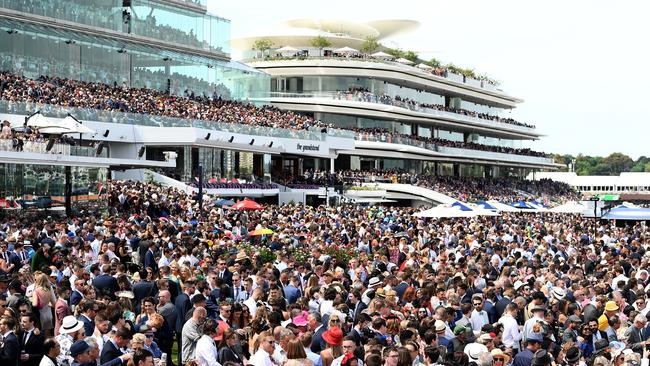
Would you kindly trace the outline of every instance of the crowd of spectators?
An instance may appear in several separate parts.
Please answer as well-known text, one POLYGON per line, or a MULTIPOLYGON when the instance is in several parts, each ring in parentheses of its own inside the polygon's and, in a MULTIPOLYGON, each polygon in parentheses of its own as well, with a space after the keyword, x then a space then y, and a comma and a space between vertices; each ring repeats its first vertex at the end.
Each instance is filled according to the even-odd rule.
MULTIPOLYGON (((220 178, 212 177, 203 182, 203 188, 208 189, 263 189, 261 190, 270 189, 277 189, 278 185, 274 183, 265 183, 258 179, 250 182, 242 181, 236 178, 229 180, 225 178, 220 178)), ((199 184, 198 178, 195 179, 187 184, 191 186, 191 187, 198 188, 199 184)))
POLYGON ((391 143, 411 144, 415 141, 428 145, 432 148, 438 146, 485 151, 539 157, 549 157, 552 155, 532 150, 528 148, 516 148, 504 146, 490 145, 481 144, 473 142, 469 142, 457 141, 439 138, 427 137, 390 132, 389 130, 380 128, 348 128, 356 133, 356 139, 362 141, 375 141, 391 143))
POLYGON ((186 96, 176 96, 145 88, 137 89, 119 85, 88 82, 55 77, 42 76, 37 79, 31 79, 3 71, 0 75, 0 97, 4 100, 15 102, 42 103, 61 106, 146 114, 186 119, 192 119, 249 125, 257 127, 283 128, 297 130, 305 130, 312 126, 329 127, 309 117, 267 106, 259 107, 243 102, 225 100, 216 94, 210 97, 200 96, 190 93, 186 96))
POLYGON ((0 225, 0 362, 9 365, 179 365, 214 366, 253 365, 482 366, 636 366, 648 363, 650 276, 646 269, 650 261, 650 233, 644 224, 622 226, 565 214, 504 213, 499 217, 432 219, 413 217, 417 209, 396 207, 271 205, 252 211, 227 209, 213 205, 207 195, 202 214, 196 198, 174 189, 139 183, 114 181, 109 189, 108 212, 65 219, 3 220, 0 225))
POLYGON ((506 118, 459 108, 448 107, 440 104, 422 103, 411 99, 398 96, 393 97, 384 93, 378 95, 370 92, 368 89, 356 87, 343 91, 337 91, 333 98, 338 99, 344 99, 392 105, 405 108, 424 112, 431 111, 441 111, 459 114, 518 126, 532 128, 536 127, 530 124, 519 122, 511 118, 506 118))

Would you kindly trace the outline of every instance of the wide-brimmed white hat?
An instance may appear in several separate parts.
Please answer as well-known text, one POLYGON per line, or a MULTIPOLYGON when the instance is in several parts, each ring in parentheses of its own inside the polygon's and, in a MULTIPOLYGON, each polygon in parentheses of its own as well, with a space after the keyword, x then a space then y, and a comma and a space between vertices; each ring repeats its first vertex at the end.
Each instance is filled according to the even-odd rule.
POLYGON ((62 324, 59 330, 60 333, 64 333, 66 334, 73 333, 83 328, 83 323, 81 322, 73 316, 71 315, 64 317, 62 324))

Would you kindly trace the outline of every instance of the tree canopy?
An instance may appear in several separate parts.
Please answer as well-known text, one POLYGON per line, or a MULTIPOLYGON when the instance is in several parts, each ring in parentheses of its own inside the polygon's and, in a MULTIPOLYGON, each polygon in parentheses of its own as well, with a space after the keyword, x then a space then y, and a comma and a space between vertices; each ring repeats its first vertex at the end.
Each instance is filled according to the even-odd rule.
POLYGON ((555 154, 554 158, 557 163, 567 166, 564 171, 568 170, 569 164, 574 164, 573 170, 579 175, 618 175, 623 172, 650 172, 650 157, 642 156, 635 161, 627 155, 620 153, 613 153, 606 157, 590 156, 580 154, 577 156, 555 154))

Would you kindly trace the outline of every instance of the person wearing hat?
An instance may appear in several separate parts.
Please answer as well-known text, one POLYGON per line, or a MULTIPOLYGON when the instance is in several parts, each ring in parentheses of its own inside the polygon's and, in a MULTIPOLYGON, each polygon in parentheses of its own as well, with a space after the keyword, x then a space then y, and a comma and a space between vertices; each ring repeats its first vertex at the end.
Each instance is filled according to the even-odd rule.
POLYGON ((443 346, 446 350, 450 348, 451 342, 445 335, 447 326, 446 325, 442 320, 436 320, 434 323, 434 328, 437 338, 437 343, 439 346, 443 346))
POLYGON ((564 361, 566 365, 567 366, 574 366, 578 364, 581 356, 580 349, 574 346, 565 351, 564 361))
POLYGON ((542 325, 546 323, 544 319, 547 309, 543 305, 539 305, 531 308, 532 317, 525 322, 524 327, 522 334, 522 338, 525 342, 532 333, 542 333, 542 325))
POLYGON ((451 341, 451 347, 449 347, 449 352, 457 352, 455 351, 461 352, 469 342, 469 340, 472 335, 472 329, 469 327, 457 326, 452 330, 455 336, 451 341))
POLYGON ((514 357, 512 366, 530 366, 534 357, 535 353, 542 347, 543 337, 541 333, 531 333, 526 341, 526 349, 519 353, 514 357))
POLYGON ((334 326, 329 329, 323 333, 323 339, 326 343, 326 348, 320 352, 321 358, 324 365, 329 365, 333 360, 339 356, 337 353, 339 352, 343 342, 343 332, 338 326, 334 326), (337 352, 335 349, 339 349, 337 352))
POLYGON ((500 348, 495 348, 490 351, 491 356, 492 354, 493 361, 493 365, 496 366, 504 366, 509 364, 510 360, 510 356, 502 351, 500 348))
POLYGON ((68 366, 72 364, 73 360, 70 354, 70 348, 75 341, 82 339, 84 335, 83 330, 84 326, 82 322, 81 322, 72 315, 70 315, 63 318, 61 327, 59 329, 59 334, 56 339, 60 346, 60 353, 57 359, 58 366, 68 366))
POLYGON ((606 331, 609 327, 609 319, 613 316, 617 314, 619 310, 619 306, 617 305, 615 301, 607 301, 605 305, 604 311, 602 315, 598 319, 598 329, 602 331, 606 331))
POLYGON ((551 355, 545 350, 543 349, 539 349, 535 354, 531 362, 531 366, 548 366, 552 365, 553 361, 553 359, 551 355))
POLYGON ((578 338, 578 329, 581 322, 582 324, 582 319, 576 315, 571 315, 567 320, 566 327, 562 339, 562 343, 573 342, 577 342, 578 338))

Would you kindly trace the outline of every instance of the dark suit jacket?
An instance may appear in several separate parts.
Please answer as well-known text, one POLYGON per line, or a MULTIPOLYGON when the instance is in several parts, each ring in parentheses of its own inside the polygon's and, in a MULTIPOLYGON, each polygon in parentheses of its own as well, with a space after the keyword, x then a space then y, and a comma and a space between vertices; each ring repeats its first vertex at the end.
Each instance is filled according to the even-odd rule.
POLYGON ((151 252, 151 250, 147 250, 145 254, 144 267, 147 268, 151 268, 154 272, 155 274, 158 270, 158 267, 155 258, 154 253, 151 252))
POLYGON ((175 326, 175 330, 177 334, 181 334, 183 326, 185 322, 185 318, 184 317, 187 312, 193 307, 188 295, 184 293, 182 293, 177 296, 175 304, 176 311, 177 317, 175 326))
POLYGON ((44 338, 43 334, 38 335, 31 334, 28 339, 26 344, 23 343, 24 332, 21 331, 17 336, 21 344, 21 350, 29 355, 29 360, 25 361, 19 361, 19 365, 24 366, 38 366, 43 356, 43 348, 44 338))
POLYGON ((408 287, 408 284, 405 282, 401 282, 396 286, 394 290, 396 291, 397 295, 400 300, 401 301, 405 292, 408 287))
POLYGON ((313 336, 311 345, 310 347, 311 351, 317 354, 321 354, 319 353, 326 348, 326 343, 324 340, 322 336, 325 331, 326 331, 326 327, 322 326, 315 332, 313 336))
POLYGON ((87 337, 92 336, 95 326, 94 321, 88 319, 83 315, 78 316, 78 320, 84 324, 84 328, 85 336, 87 337))
POLYGON ((12 331, 4 340, 4 346, 0 350, 0 364, 4 366, 18 366, 20 355, 20 345, 18 339, 12 331))
POLYGON ((113 360, 119 357, 124 354, 114 345, 114 344, 112 340, 108 340, 104 345, 101 353, 100 360, 100 364, 104 364, 113 360))
POLYGON ((360 301, 356 304, 356 308, 354 308, 353 320, 356 320, 357 316, 362 313, 363 310, 367 309, 368 305, 363 302, 364 301, 358 300, 360 301))
POLYGON ((83 298, 83 295, 79 292, 75 290, 71 294, 69 303, 71 304, 69 305, 78 305, 83 298))
POLYGON ((132 290, 134 294, 133 302, 136 306, 135 312, 140 314, 141 308, 141 301, 145 298, 149 296, 155 297, 158 292, 156 285, 152 282, 144 280, 133 285, 132 290))
POLYGON ((496 303, 495 308, 497 321, 501 317, 505 310, 507 306, 507 305, 511 303, 511 300, 505 297, 503 297, 496 303))
MULTIPOLYGON (((223 275, 223 279, 224 283, 228 285, 228 286, 232 286, 233 282, 232 279, 233 274, 227 269, 226 269, 223 275)), ((219 271, 217 271, 217 275, 219 275, 219 271)))
POLYGON ((116 279, 110 275, 102 274, 93 280, 92 284, 95 288, 98 294, 106 294, 110 295, 114 300, 115 296, 115 293, 119 291, 119 286, 116 279))

